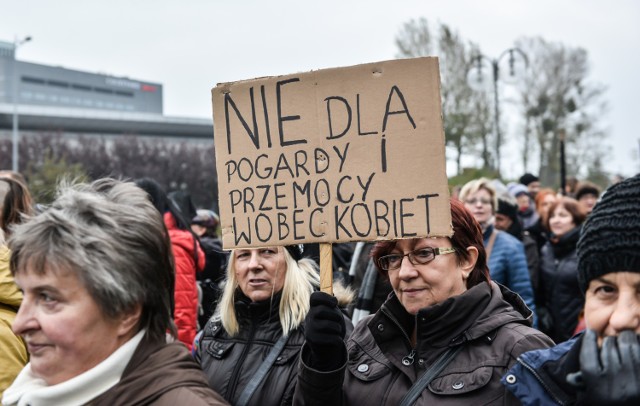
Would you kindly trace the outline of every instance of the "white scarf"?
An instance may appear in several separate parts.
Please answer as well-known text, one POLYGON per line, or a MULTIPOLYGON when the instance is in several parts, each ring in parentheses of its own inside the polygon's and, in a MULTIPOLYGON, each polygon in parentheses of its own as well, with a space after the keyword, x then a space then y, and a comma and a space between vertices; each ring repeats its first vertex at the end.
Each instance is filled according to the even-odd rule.
POLYGON ((35 376, 32 372, 30 362, 26 365, 9 388, 4 393, 2 399, 2 405, 6 406, 13 405, 23 406, 58 405, 72 406, 85 404, 108 390, 119 382, 125 368, 128 364, 146 331, 142 330, 111 354, 108 358, 89 370, 64 382, 49 387, 42 379, 35 376))

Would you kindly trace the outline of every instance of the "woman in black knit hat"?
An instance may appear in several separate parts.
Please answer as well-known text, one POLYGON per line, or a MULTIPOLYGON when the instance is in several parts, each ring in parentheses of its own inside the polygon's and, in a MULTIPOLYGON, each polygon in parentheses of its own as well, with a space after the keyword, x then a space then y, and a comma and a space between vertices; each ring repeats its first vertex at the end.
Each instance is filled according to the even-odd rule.
POLYGON ((578 282, 581 290, 585 295, 585 318, 587 330, 568 341, 549 349, 529 352, 520 356, 518 364, 503 377, 503 384, 525 404, 640 405, 640 174, 610 187, 597 204, 584 225, 577 248, 578 264, 578 282))

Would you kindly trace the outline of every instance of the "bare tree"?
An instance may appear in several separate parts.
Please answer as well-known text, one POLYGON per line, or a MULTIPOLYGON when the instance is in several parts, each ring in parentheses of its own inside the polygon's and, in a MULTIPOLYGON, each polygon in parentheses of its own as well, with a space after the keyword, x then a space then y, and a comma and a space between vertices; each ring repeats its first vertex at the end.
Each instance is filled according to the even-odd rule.
MULTIPOLYGON (((107 137, 53 133, 34 133, 24 133, 20 145, 20 158, 21 168, 31 187, 35 189, 40 203, 47 203, 53 196, 57 181, 61 177, 96 179, 107 176, 133 179, 141 177, 153 177, 169 191, 180 190, 189 191, 196 206, 217 210, 217 177, 213 141, 172 141, 160 138, 140 137, 131 135, 107 137)), ((0 159, 0 167, 10 167, 10 154, 1 154, 0 159)), ((0 151, 11 150, 10 140, 0 139, 0 151)))
POLYGON ((476 53, 477 46, 471 43, 465 43, 458 33, 445 24, 439 24, 437 28, 437 35, 433 35, 425 18, 406 22, 396 37, 395 41, 399 51, 397 57, 414 57, 434 55, 439 57, 441 78, 441 93, 445 135, 447 144, 451 145, 456 151, 456 163, 458 174, 462 173, 462 158, 468 149, 473 150, 478 143, 483 145, 481 154, 485 168, 491 167, 491 154, 489 153, 487 137, 491 134, 490 130, 491 126, 486 121, 489 117, 489 102, 486 94, 473 92, 466 80, 468 72, 471 67, 473 57, 476 53))
POLYGON ((432 37, 428 22, 423 16, 417 20, 413 19, 403 24, 403 27, 396 36, 395 42, 398 49, 397 58, 403 58, 425 56, 433 55, 432 42, 432 37))
MULTIPOLYGON (((541 38, 521 38, 516 45, 529 56, 530 66, 525 78, 521 83, 520 92, 525 124, 525 134, 530 134, 535 138, 540 166, 539 171, 542 184, 558 185, 560 168, 560 129, 566 132, 565 145, 568 171, 576 174, 580 171, 599 170, 599 160, 605 152, 602 147, 594 148, 594 142, 600 145, 605 133, 599 126, 599 120, 606 108, 606 104, 602 99, 605 87, 588 81, 589 67, 588 55, 585 49, 568 47, 560 43, 550 43, 541 38)), ((523 155, 530 154, 530 150, 524 149, 523 155)), ((530 156, 522 159, 527 163, 530 156)), ((529 147, 525 141, 525 148, 529 147)))

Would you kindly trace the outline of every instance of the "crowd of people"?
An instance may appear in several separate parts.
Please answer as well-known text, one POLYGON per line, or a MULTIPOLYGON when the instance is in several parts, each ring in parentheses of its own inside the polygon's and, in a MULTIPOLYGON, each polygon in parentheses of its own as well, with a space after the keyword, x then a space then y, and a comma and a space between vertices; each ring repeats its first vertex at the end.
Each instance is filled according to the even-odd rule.
POLYGON ((640 404, 640 174, 602 190, 586 181, 560 194, 544 186, 530 173, 507 185, 495 179, 478 178, 463 185, 450 199, 453 236, 335 244, 334 293, 320 292, 317 256, 313 246, 277 246, 223 251, 219 236, 220 217, 211 209, 196 209, 186 192, 167 193, 154 179, 120 180, 107 178, 88 183, 61 183, 54 203, 37 208, 20 173, 0 171, 0 395, 3 405, 102 404, 286 405, 435 404, 640 404))

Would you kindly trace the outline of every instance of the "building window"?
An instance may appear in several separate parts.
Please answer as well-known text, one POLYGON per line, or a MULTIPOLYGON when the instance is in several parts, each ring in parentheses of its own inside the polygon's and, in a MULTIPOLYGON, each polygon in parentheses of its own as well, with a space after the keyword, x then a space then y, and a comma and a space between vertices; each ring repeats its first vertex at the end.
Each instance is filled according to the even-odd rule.
POLYGON ((90 91, 93 89, 89 86, 78 84, 72 84, 72 88, 77 90, 90 91))
POLYGON ((113 90, 104 88, 96 87, 94 87, 94 91, 100 93, 109 94, 113 94, 113 90))
POLYGON ((22 82, 26 83, 35 84, 39 84, 43 85, 45 84, 45 80, 38 78, 26 76, 24 76, 21 78, 22 82))
POLYGON ((61 81, 52 80, 48 80, 47 83, 50 86, 65 88, 67 88, 69 87, 69 83, 61 81))

